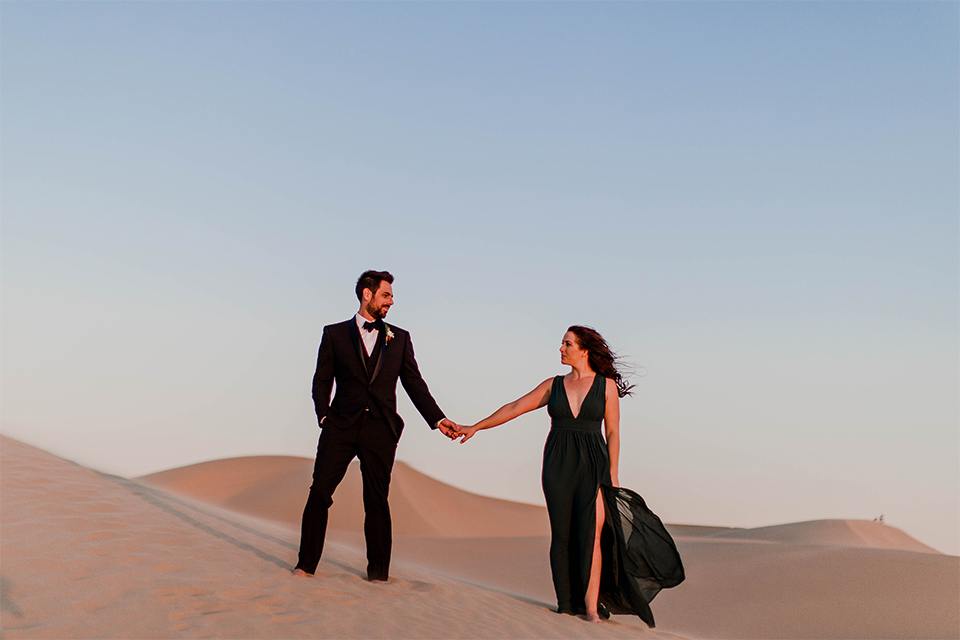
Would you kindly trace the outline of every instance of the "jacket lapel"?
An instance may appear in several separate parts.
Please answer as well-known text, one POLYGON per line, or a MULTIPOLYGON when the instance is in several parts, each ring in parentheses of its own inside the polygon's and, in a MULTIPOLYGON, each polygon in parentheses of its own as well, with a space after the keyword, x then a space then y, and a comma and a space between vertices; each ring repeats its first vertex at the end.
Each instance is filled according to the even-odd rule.
POLYGON ((362 350, 364 348, 361 342, 359 330, 355 318, 352 318, 349 322, 349 331, 351 339, 354 345, 357 356, 362 370, 369 376, 362 350))
POLYGON ((388 343, 385 338, 387 327, 386 323, 382 323, 382 328, 379 332, 377 340, 380 346, 378 358, 373 372, 370 378, 370 382, 372 383, 379 373, 381 369, 387 348, 388 343))

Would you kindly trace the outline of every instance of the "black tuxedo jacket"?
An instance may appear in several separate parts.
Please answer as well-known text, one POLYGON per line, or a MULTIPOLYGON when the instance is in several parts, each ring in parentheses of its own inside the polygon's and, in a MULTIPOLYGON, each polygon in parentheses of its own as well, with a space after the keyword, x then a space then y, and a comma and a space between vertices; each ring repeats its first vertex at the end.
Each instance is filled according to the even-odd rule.
POLYGON ((346 321, 324 327, 313 384, 313 398, 318 421, 322 421, 321 427, 345 428, 355 423, 366 410, 386 420, 398 441, 405 425, 396 410, 396 386, 399 379, 415 407, 432 428, 445 417, 430 393, 416 362, 409 332, 392 325, 382 324, 373 354, 367 360, 355 316, 346 321), (336 392, 331 403, 330 396, 335 381, 336 392), (392 337, 387 336, 387 327, 392 337))

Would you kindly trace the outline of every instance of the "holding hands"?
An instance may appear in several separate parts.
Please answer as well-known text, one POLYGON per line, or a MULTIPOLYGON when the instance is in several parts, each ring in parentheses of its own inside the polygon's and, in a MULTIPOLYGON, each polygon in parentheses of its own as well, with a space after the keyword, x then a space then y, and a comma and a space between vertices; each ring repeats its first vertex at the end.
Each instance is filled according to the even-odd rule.
POLYGON ((437 428, 447 437, 453 441, 460 440, 461 444, 470 439, 479 429, 478 425, 467 426, 456 423, 446 418, 437 423, 437 428))
POLYGON ((459 429, 463 428, 462 426, 446 418, 444 418, 438 422, 436 426, 444 435, 452 440, 455 440, 460 437, 459 429))
POLYGON ((461 438, 460 443, 462 444, 471 438, 472 438, 475 433, 480 430, 477 425, 467 426, 460 425, 457 435, 454 439, 461 438))

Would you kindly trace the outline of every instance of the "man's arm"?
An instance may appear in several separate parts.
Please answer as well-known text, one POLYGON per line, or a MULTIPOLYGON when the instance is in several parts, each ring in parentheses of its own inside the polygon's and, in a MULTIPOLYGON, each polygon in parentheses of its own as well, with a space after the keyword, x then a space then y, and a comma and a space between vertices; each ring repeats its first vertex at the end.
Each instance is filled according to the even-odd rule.
POLYGON ((423 379, 416 362, 411 337, 407 334, 404 346, 404 351, 400 374, 401 383, 414 405, 425 420, 432 429, 440 428, 446 433, 448 428, 446 423, 451 421, 446 420, 444 414, 430 393, 426 383, 423 379))
POLYGON ((329 408, 330 400, 334 379, 334 356, 331 339, 325 326, 319 350, 317 366, 313 381, 313 387, 312 394, 318 421, 321 426, 329 408))

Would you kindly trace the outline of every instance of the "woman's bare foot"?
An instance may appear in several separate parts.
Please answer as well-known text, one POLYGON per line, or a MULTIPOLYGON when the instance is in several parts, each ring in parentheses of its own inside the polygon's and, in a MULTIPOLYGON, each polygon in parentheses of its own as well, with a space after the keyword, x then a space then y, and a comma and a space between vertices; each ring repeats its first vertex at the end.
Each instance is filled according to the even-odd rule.
POLYGON ((593 623, 603 623, 603 621, 596 612, 590 613, 589 611, 586 615, 586 621, 593 623))
POLYGON ((308 573, 299 568, 295 568, 292 573, 294 576, 301 577, 311 577, 311 574, 308 573))

